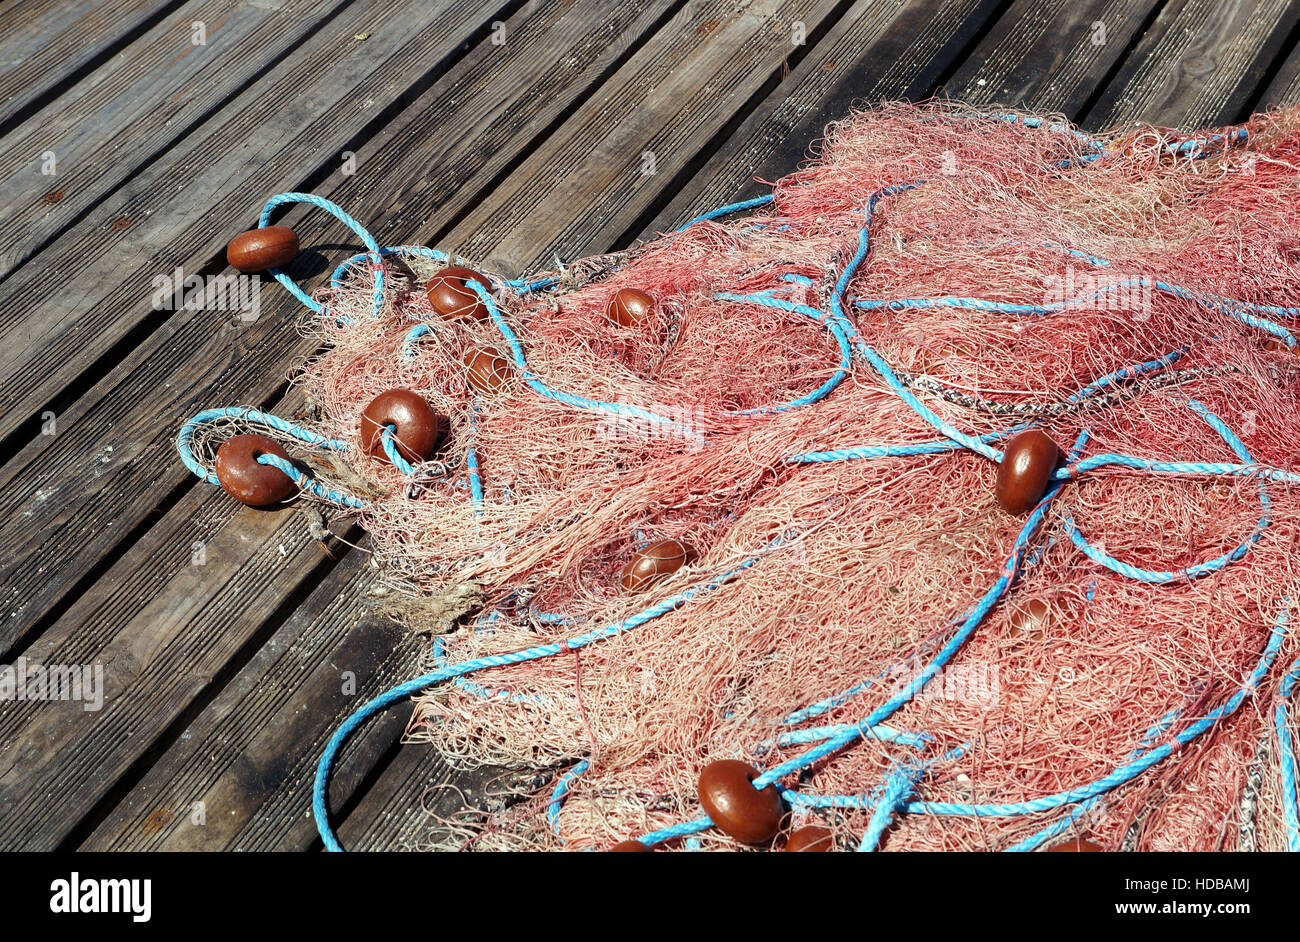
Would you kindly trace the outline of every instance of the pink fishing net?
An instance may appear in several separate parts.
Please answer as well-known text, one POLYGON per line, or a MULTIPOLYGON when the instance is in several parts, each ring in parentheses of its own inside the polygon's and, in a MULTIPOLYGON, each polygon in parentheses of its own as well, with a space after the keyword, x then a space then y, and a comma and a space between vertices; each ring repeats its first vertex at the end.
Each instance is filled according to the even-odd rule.
MULTIPOLYGON (((412 475, 355 453, 308 457, 319 477, 372 503, 360 516, 386 579, 415 599, 399 609, 416 630, 470 586, 473 608, 431 648, 429 669, 553 643, 559 653, 438 683, 419 697, 409 733, 459 766, 537 770, 511 779, 503 806, 430 821, 431 847, 595 848, 699 818, 697 778, 707 762, 734 757, 770 770, 818 743, 809 729, 859 724, 932 661, 1002 575, 1026 523, 994 500, 995 461, 960 446, 904 400, 904 389, 946 423, 999 449, 999 432, 1031 422, 1067 451, 1086 433, 1075 461, 1106 454, 1190 465, 1178 471, 1109 463, 1070 475, 1026 537, 1013 580, 937 674, 875 729, 782 779, 793 825, 821 822, 848 848, 883 820, 882 850, 996 850, 1086 838, 1108 849, 1185 850, 1285 849, 1288 839, 1283 763, 1270 709, 1281 678, 1300 653, 1292 628, 1300 552, 1297 540, 1300 361, 1292 340, 1300 298, 1300 109, 1258 115, 1241 128, 1182 134, 1139 126, 1087 137, 1058 118, 982 114, 949 104, 881 104, 830 126, 815 162, 774 184, 771 203, 689 227, 623 253, 576 262, 533 291, 488 271, 499 318, 519 341, 513 351, 496 319, 441 321, 420 289, 438 261, 389 262, 383 308, 372 317, 373 268, 356 264, 311 325, 325 346, 299 373, 323 435, 353 441, 366 403, 395 386, 417 390, 450 424, 446 446, 412 475), (691 564, 635 594, 621 590, 619 574, 639 547, 671 537, 696 551, 691 564), (468 347, 491 348, 513 364, 500 392, 476 393, 462 361, 468 347), (1096 782, 1162 744, 1170 755, 1081 801, 1034 802, 1096 782), (639 288, 657 301, 649 322, 623 328, 605 314, 621 288, 639 288), (1197 736, 1178 737, 1237 694, 1240 706, 1197 736), (583 647, 565 640, 631 621, 633 626, 583 647), (928 454, 858 453, 927 443, 942 443, 928 454), (898 801, 885 787, 910 771, 912 785, 898 801), (847 365, 833 328, 836 309, 852 355, 847 365)), ((669 848, 740 846, 714 827, 664 845, 669 848)))

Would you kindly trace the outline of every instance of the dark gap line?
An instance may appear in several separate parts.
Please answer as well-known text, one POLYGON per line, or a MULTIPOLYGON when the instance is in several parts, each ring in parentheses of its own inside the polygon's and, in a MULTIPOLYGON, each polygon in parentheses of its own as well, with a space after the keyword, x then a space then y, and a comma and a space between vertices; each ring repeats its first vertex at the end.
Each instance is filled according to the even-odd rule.
POLYGON ((1014 4, 1014 0, 1000 0, 995 11, 991 13, 953 55, 949 64, 938 75, 921 98, 936 97, 945 92, 947 84, 962 66, 967 64, 979 47, 1006 15, 1014 4))
MULTIPOLYGON (((132 176, 151 166, 172 149, 176 142, 185 139, 201 130, 207 122, 240 95, 262 80, 263 74, 259 72, 251 76, 190 121, 180 130, 151 152, 141 156, 131 169, 132 176)), ((22 257, 16 260, 11 269, 0 278, 0 283, 11 278, 53 243, 75 227, 83 223, 110 198, 123 191, 129 182, 129 178, 111 190, 104 193, 76 215, 51 232, 40 243, 35 245, 22 257)), ((300 39, 299 46, 304 45, 329 25, 331 21, 355 0, 342 0, 300 39)))
POLYGON ((1287 64, 1292 55, 1297 53, 1297 46, 1300 42, 1300 18, 1296 19, 1283 41, 1277 53, 1260 74, 1253 94, 1249 95, 1241 108, 1234 117, 1233 123, 1241 123, 1249 119, 1262 103, 1265 95, 1287 64))
POLYGON ((623 52, 601 71, 591 85, 588 93, 577 98, 556 115, 554 119, 532 137, 526 146, 519 149, 518 155, 475 191, 463 208, 455 213, 432 233, 428 243, 435 244, 443 240, 468 217, 472 210, 521 168, 525 161, 548 140, 560 131, 572 116, 602 87, 626 65, 629 60, 687 4, 690 0, 673 0, 662 13, 627 45, 623 52))

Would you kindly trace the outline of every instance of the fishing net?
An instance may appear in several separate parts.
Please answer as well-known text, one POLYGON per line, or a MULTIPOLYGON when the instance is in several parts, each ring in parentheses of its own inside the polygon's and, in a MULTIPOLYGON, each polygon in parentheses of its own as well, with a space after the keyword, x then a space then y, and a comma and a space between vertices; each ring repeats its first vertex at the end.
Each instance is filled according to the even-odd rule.
MULTIPOLYGON (((202 414, 182 431, 182 454, 211 481, 209 454, 233 430, 267 431, 288 446, 303 498, 358 514, 398 615, 416 630, 434 630, 426 674, 354 719, 419 690, 408 734, 460 769, 512 769, 495 803, 431 822, 427 847, 600 849, 632 836, 666 849, 740 847, 700 811, 700 770, 717 759, 744 759, 783 797, 789 827, 818 823, 845 849, 1025 850, 1082 838, 1109 850, 1296 850, 1294 718, 1286 708, 1300 665, 1295 631, 1300 363, 1292 331, 1300 314, 1300 109, 1257 115, 1244 125, 1187 135, 1143 125, 1088 136, 1058 117, 975 113, 955 103, 881 104, 831 125, 810 165, 774 183, 770 196, 724 208, 639 247, 522 278, 489 271, 469 285, 488 317, 441 318, 423 288, 452 259, 422 247, 367 248, 315 295, 307 328, 321 346, 296 374, 311 410, 295 424, 240 408, 202 414), (442 446, 425 461, 379 460, 359 448, 366 405, 393 388, 415 391, 446 421, 442 446), (1011 514, 994 497, 1003 447, 1027 427, 1044 431, 1066 454, 1031 513, 1011 514), (683 552, 629 592, 625 570, 666 544, 683 552), (630 289, 650 296, 644 318, 610 314, 630 289), (466 352, 496 357, 493 383, 474 383, 466 352)), ((324 777, 348 725, 332 743, 317 781, 317 816, 325 832, 324 777)))

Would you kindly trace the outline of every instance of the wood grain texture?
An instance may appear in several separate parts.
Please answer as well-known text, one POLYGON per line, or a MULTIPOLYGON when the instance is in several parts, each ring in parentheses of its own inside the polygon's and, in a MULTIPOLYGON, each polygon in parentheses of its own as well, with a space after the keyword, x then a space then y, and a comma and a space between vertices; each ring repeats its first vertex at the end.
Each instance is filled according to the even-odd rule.
MULTIPOLYGON (((90 850, 307 850, 318 838, 309 812, 315 764, 329 735, 358 705, 417 673, 424 642, 370 609, 376 601, 365 596, 370 583, 367 553, 353 551, 330 573, 225 689, 210 703, 81 847, 90 850), (191 813, 201 802, 203 817, 197 822, 191 813)), ((331 789, 331 804, 342 805, 379 756, 399 738, 411 708, 399 705, 367 725, 344 750, 331 789)))
POLYGON ((853 105, 880 99, 929 97, 940 74, 960 52, 963 42, 996 14, 996 3, 975 1, 910 3, 861 0, 853 5, 779 87, 764 99, 697 173, 693 174, 639 236, 643 240, 680 225, 708 209, 768 192, 769 186, 754 179, 771 180, 797 169, 829 119, 844 115, 853 105))
MULTIPOLYGON (((302 307, 275 283, 267 283, 260 318, 247 324, 231 312, 179 311, 101 381, 60 414, 55 436, 39 436, 0 471, 0 543, 0 601, 8 606, 8 618, 0 624, 0 652, 48 617, 97 560, 117 552, 171 489, 187 486, 193 479, 179 462, 172 442, 182 419, 214 404, 265 404, 295 360, 312 349, 295 328, 302 307)), ((655 17, 646 11, 614 12, 596 23, 554 7, 548 16, 521 12, 514 43, 501 50, 484 43, 372 140, 357 146, 357 171, 353 176, 336 175, 316 191, 337 200, 366 220, 387 242, 422 241, 427 230, 445 226, 531 144, 530 132, 540 133, 591 86, 655 17), (540 49, 569 48, 568 69, 560 73, 541 66, 540 49), (429 142, 428 128, 456 124, 472 126, 470 133, 429 142), (468 121, 490 108, 494 121, 468 121)), ((308 284, 360 246, 339 243, 339 223, 319 211, 295 209, 284 218, 300 232, 307 253, 291 272, 312 271, 308 284)), ((211 224, 203 218, 196 224, 206 232, 211 224)))
POLYGON ((1300 45, 1294 45, 1275 76, 1261 96, 1259 105, 1260 109, 1291 105, 1300 103, 1300 45))
POLYGON ((1136 120, 1190 129, 1240 121, 1253 98, 1264 67, 1276 56, 1300 13, 1299 0, 1174 0, 1162 9, 1153 25, 1100 98, 1095 109, 1086 117, 1090 126, 1099 128, 1136 120))
POLYGON ((154 161, 41 253, 40 264, 24 266, 0 285, 0 437, 11 434, 72 385, 102 355, 132 330, 146 331, 162 317, 152 306, 152 278, 181 266, 190 275, 217 261, 227 239, 254 221, 262 196, 306 185, 313 171, 326 163, 341 164, 340 152, 383 121, 377 101, 391 101, 396 91, 421 84, 497 13, 498 0, 457 0, 437 7, 376 0, 360 8, 349 8, 268 71, 262 82, 232 99, 163 160, 154 161), (362 43, 353 37, 367 30, 371 35, 362 43))
POLYGON ((102 0, 98 2, 71 3, 66 0, 34 0, 30 2, 12 2, 0 6, 0 127, 32 104, 48 100, 92 63, 121 47, 132 33, 158 18, 167 16, 181 2, 142 3, 137 0, 102 0))
POLYGON ((198 506, 166 516, 142 538, 135 552, 156 561, 152 572, 125 558, 106 573, 97 592, 86 594, 24 654, 32 663, 99 665, 103 670, 104 707, 90 712, 76 701, 19 701, 7 704, 0 719, 0 849, 46 849, 55 847, 158 737, 231 662, 238 662, 246 645, 276 621, 276 610, 287 603, 284 580, 330 564, 321 547, 307 537, 291 511, 261 512, 245 508, 243 526, 220 526, 229 510, 223 493, 212 490, 200 496, 198 506), (207 560, 240 559, 240 566, 193 565, 192 548, 197 539, 205 543, 207 560))
POLYGON ((260 82, 268 62, 274 62, 335 16, 344 3, 321 4, 303 0, 260 6, 236 0, 201 0, 181 7, 6 135, 0 155, 0 218, 5 218, 6 239, 0 249, 0 280, 29 258, 38 247, 64 231, 113 192, 136 178, 143 166, 181 144, 202 125, 211 112, 242 89, 260 82), (38 170, 38 155, 48 151, 56 156, 58 173, 49 177, 38 170), (192 22, 205 23, 205 42, 197 46, 192 40, 192 22))
POLYGON ((1148 16, 1157 6, 1156 0, 1019 0, 998 23, 947 85, 951 96, 977 106, 1008 106, 1076 116, 1099 87, 1108 71, 1116 65, 1148 16))
POLYGON ((528 156, 518 171, 487 197, 447 238, 447 246, 507 273, 553 264, 553 257, 579 257, 611 245, 652 204, 666 180, 688 166, 700 149, 769 78, 779 75, 782 63, 801 50, 792 43, 792 25, 802 23, 810 33, 833 8, 827 0, 763 0, 739 7, 728 0, 687 5, 666 30, 655 36, 607 83, 600 96, 585 103, 561 131, 528 156), (594 210, 574 217, 574 206, 593 206, 594 210))
MULTIPOLYGON (((361 691, 372 692, 415 673, 420 642, 368 613, 364 554, 325 555, 292 513, 247 511, 206 485, 189 486, 170 442, 179 418, 207 405, 252 402, 292 412, 300 397, 275 398, 286 365, 309 348, 293 329, 296 307, 273 283, 253 325, 217 312, 152 312, 147 279, 180 263, 190 272, 218 272, 225 238, 250 223, 266 194, 307 181, 370 224, 381 242, 432 241, 478 253, 511 271, 612 247, 629 232, 661 229, 742 194, 753 173, 773 177, 794 167, 808 142, 854 98, 926 95, 945 74, 947 90, 981 103, 1007 102, 1073 114, 1093 100, 1092 119, 1196 123, 1190 115, 1243 108, 1261 93, 1255 82, 1284 47, 1295 19, 1294 3, 1170 3, 1140 36, 1153 4, 1133 2, 1001 4, 968 0, 941 3, 694 3, 666 23, 664 11, 531 3, 509 18, 504 48, 483 41, 493 4, 461 5, 459 26, 431 19, 413 36, 406 15, 381 0, 359 15, 351 4, 316 34, 296 42, 266 78, 288 107, 269 111, 251 94, 185 84, 193 63, 164 61, 145 71, 95 70, 120 83, 110 96, 75 86, 66 97, 91 124, 58 131, 88 149, 98 115, 133 121, 138 135, 120 139, 139 173, 84 184, 89 213, 0 286, 0 423, 0 436, 22 433, 42 404, 61 399, 58 435, 35 435, 0 472, 0 648, 45 662, 102 664, 110 697, 98 714, 67 703, 8 703, 0 718, 0 848, 49 848, 76 836, 93 849, 303 849, 314 845, 309 782, 323 739, 358 700, 341 694, 338 671, 356 669, 361 691), (151 126, 135 105, 114 98, 173 84, 186 133, 151 126), (797 18, 820 40, 810 49, 782 49, 797 18), (48 299, 22 277, 35 264, 61 287, 48 299), (328 172, 345 146, 359 155, 355 177, 328 172), (639 173, 645 150, 656 153, 658 174, 639 173), (191 564, 194 541, 206 544, 206 565, 191 564), (1106 44, 1089 42, 1097 19, 1106 24, 1106 44), (192 824, 194 801, 204 805, 206 823, 192 824)), ((446 770, 426 747, 405 746, 338 828, 346 847, 424 847, 432 824, 420 800, 447 812, 457 805, 446 770)), ((410 707, 398 707, 369 723, 346 753, 331 796, 336 809, 389 754, 410 707)), ((356 245, 322 214, 293 209, 286 217, 310 248, 293 270, 310 285, 356 245)), ((42 41, 56 46, 75 22, 73 8, 36 3, 23 9, 56 25, 42 41)), ((4 27, 15 8, 0 7, 0 120, 15 41, 4 27)), ((1293 55, 1263 97, 1295 101, 1299 67, 1293 55)), ((137 5, 124 0, 76 9, 120 12, 124 31, 139 28, 137 5)), ((162 21, 123 47, 161 49, 162 21)), ((272 50, 255 12, 240 12, 239 26, 272 50)), ((126 32, 104 29, 102 51, 126 32)), ((473 792, 483 775, 455 779, 473 792)))
POLYGON ((466 799, 483 795, 498 770, 488 768, 471 772, 452 773, 431 748, 424 744, 412 743, 403 746, 392 762, 387 765, 356 807, 335 829, 340 842, 347 851, 422 851, 429 847, 431 837, 439 830, 439 818, 455 815, 464 808, 466 799))

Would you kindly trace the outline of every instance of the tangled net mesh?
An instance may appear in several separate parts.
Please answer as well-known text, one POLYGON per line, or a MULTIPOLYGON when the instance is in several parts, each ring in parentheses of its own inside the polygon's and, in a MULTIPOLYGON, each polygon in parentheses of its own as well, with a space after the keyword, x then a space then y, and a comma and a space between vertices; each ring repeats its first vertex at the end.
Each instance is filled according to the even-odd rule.
MULTIPOLYGON (((773 185, 773 202, 746 215, 701 221, 628 252, 583 260, 553 273, 554 289, 521 292, 497 281, 491 295, 525 351, 531 377, 589 400, 639 407, 671 422, 582 408, 539 394, 518 375, 493 395, 468 387, 463 352, 477 346, 512 355, 494 321, 440 321, 420 288, 438 262, 389 263, 382 308, 373 316, 374 268, 355 264, 309 326, 323 347, 297 374, 315 409, 314 432, 355 442, 362 408, 390 387, 415 389, 450 421, 446 445, 415 477, 349 451, 311 460, 318 476, 371 502, 361 516, 383 571, 418 601, 472 586, 483 603, 430 649, 429 669, 544 644, 623 621, 696 585, 706 589, 631 630, 553 656, 481 671, 422 693, 407 733, 461 768, 522 768, 508 810, 441 821, 433 847, 597 848, 699 816, 696 783, 705 763, 735 757, 769 769, 806 751, 792 730, 860 722, 931 660, 1000 575, 1024 524, 994 500, 995 462, 968 450, 830 461, 790 460, 811 453, 935 441, 937 434, 866 361, 854 356, 843 382, 808 406, 773 410, 823 387, 843 365, 825 325, 792 305, 823 312, 859 242, 864 206, 885 187, 927 181, 880 198, 871 217, 869 251, 838 298, 860 337, 937 416, 973 437, 1033 421, 1065 449, 1087 430, 1082 456, 1111 452, 1167 461, 1238 463, 1230 443, 1187 402, 1194 399, 1233 431, 1257 465, 1293 472, 1300 435, 1300 356, 1279 338, 1194 297, 1197 293, 1279 307, 1300 306, 1300 109, 1256 115, 1239 144, 1217 130, 1186 138, 1138 125, 1087 138, 1058 118, 976 115, 957 103, 886 104, 830 125, 817 160, 773 185), (618 574, 638 547, 668 537, 696 549, 694 562, 639 594, 621 592, 618 574), (659 301, 649 324, 621 328, 604 313, 614 292, 631 286, 659 301), (1174 354, 1178 360, 1070 398, 1101 376, 1174 354), (958 300, 981 299, 1043 309, 1016 314, 958 300), (551 803, 555 782, 583 760, 560 802, 551 803), (471 495, 471 448, 483 497, 471 495)), ((910 805, 899 804, 880 845, 885 850, 1000 850, 1030 839, 1050 823, 1113 850, 1284 850, 1288 834, 1271 697, 1300 647, 1290 632, 1242 707, 1184 746, 1174 735, 1244 688, 1297 586, 1299 487, 1247 475, 1165 474, 1112 465, 1079 474, 1048 505, 1012 584, 940 673, 887 719, 888 728, 927 737, 920 747, 865 736, 781 782, 795 794, 859 797, 830 807, 790 800, 794 824, 818 822, 856 846, 892 773, 920 761, 910 805), (1103 778, 1146 745, 1168 742, 1173 755, 1087 804, 998 816, 929 813, 918 805, 1027 802, 1103 778), (1071 540, 1072 527, 1102 553, 1146 570, 1177 572, 1247 548, 1213 571, 1152 584, 1099 565, 1071 540)), ((689 846, 740 846, 711 828, 689 846)), ((420 601, 402 613, 420 627, 420 601)))

